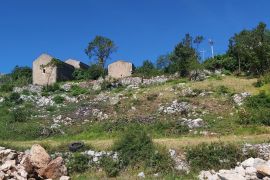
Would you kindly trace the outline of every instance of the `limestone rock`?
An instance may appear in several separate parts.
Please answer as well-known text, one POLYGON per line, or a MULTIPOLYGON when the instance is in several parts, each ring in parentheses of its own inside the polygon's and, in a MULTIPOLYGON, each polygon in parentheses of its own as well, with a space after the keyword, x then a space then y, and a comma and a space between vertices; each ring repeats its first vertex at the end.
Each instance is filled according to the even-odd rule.
POLYGON ((47 168, 46 167, 47 165, 50 161, 50 157, 49 155, 44 148, 37 144, 36 144, 32 146, 30 153, 30 160, 33 166, 39 169, 47 168))
POLYGON ((53 160, 49 163, 44 171, 43 176, 46 176, 44 177, 54 179, 59 178, 64 175, 67 175, 67 169, 64 164, 64 162, 62 158, 63 157, 57 157, 57 158, 53 160))
POLYGON ((253 167, 254 163, 254 158, 250 158, 246 160, 241 163, 241 165, 245 168, 249 167, 253 167))
POLYGON ((8 160, 6 161, 5 162, 5 163, 1 165, 0 170, 1 171, 6 171, 10 169, 10 168, 15 166, 16 165, 16 161, 14 160, 8 160))
POLYGON ((59 180, 69 180, 72 179, 68 176, 61 176, 59 180))
POLYGON ((261 165, 256 168, 258 173, 259 173, 265 176, 270 176, 270 166, 266 165, 261 165))
POLYGON ((230 173, 219 173, 218 176, 221 180, 246 180, 246 178, 245 178, 239 174, 234 173, 236 174, 230 173))

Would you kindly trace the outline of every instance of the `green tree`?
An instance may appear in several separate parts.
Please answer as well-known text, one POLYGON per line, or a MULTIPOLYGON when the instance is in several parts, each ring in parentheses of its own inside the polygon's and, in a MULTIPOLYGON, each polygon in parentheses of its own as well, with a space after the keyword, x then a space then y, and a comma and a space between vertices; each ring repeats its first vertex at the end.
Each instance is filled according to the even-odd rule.
POLYGON ((187 76, 189 71, 192 70, 193 65, 197 63, 198 63, 198 55, 192 45, 193 45, 192 37, 188 34, 186 34, 184 39, 179 43, 176 46, 171 57, 171 60, 172 62, 169 68, 170 69, 169 71, 173 73, 176 72, 180 72, 180 75, 183 76, 187 76))
POLYGON ((162 55, 158 57, 157 62, 156 60, 157 69, 163 70, 167 71, 166 70, 169 66, 171 63, 171 56, 173 55, 169 54, 165 54, 167 55, 162 55))
POLYGON ((30 67, 26 67, 25 65, 25 67, 15 66, 15 67, 12 71, 10 75, 12 79, 12 81, 19 85, 26 85, 31 83, 32 81, 32 69, 30 67))
POLYGON ((86 47, 85 52, 89 57, 90 59, 95 58, 100 66, 104 68, 106 61, 110 56, 110 55, 117 50, 116 46, 114 42, 108 38, 101 36, 96 36, 94 40, 93 40, 89 43, 87 49, 86 47))
POLYGON ((135 74, 140 76, 149 77, 159 75, 159 73, 158 69, 156 69, 154 64, 149 60, 145 60, 144 62, 143 60, 143 65, 135 70, 135 74))
POLYGON ((270 70, 270 31, 266 28, 266 24, 260 22, 257 27, 251 30, 244 30, 230 38, 229 43, 228 55, 234 58, 234 60, 238 65, 238 70, 239 72, 243 71, 247 73, 255 75, 262 74, 270 70))

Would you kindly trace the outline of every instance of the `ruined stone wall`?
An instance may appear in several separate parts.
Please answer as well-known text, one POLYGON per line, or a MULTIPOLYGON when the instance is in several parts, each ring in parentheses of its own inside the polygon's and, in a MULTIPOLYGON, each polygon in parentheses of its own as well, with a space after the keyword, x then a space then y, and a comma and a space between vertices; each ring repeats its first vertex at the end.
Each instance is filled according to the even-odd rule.
POLYGON ((57 67, 57 75, 56 80, 59 81, 63 81, 72 80, 73 78, 73 76, 72 75, 75 69, 74 67, 68 64, 64 63, 63 63, 57 67))
POLYGON ((44 54, 41 55, 41 56, 36 59, 33 63, 33 84, 38 85, 50 85, 56 82, 57 80, 57 67, 41 67, 47 65, 52 59, 52 57, 48 55, 44 54))
POLYGON ((89 67, 89 66, 79 61, 71 59, 69 59, 66 61, 64 62, 72 66, 77 69, 88 69, 89 67))
POLYGON ((132 63, 123 61, 117 61, 113 63, 108 66, 108 75, 113 78, 117 78, 115 79, 131 76, 133 70, 133 66, 132 63))

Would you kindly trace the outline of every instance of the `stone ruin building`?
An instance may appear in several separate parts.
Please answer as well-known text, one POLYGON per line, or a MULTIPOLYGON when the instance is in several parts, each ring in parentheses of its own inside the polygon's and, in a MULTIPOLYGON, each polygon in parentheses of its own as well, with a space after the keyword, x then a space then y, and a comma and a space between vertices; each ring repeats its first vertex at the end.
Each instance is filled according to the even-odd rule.
POLYGON ((62 62, 62 61, 58 64, 54 66, 48 66, 48 65, 53 59, 53 57, 47 54, 41 54, 33 63, 33 84, 38 85, 42 85, 42 86, 46 85, 50 85, 60 81, 72 80, 73 79, 72 74, 73 73, 75 69, 87 69, 89 66, 79 61, 71 59, 66 60, 68 61, 62 62))
POLYGON ((131 76, 134 70, 134 65, 132 63, 120 60, 118 61, 117 61, 113 63, 111 63, 108 67, 108 75, 113 78, 117 79, 125 77, 127 77, 131 76))

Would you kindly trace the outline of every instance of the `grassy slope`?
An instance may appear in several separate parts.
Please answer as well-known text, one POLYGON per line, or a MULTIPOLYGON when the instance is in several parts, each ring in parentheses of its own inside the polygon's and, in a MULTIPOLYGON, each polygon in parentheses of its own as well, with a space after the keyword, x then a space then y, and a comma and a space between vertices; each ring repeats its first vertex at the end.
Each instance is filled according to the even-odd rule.
MULTIPOLYGON (((149 131, 154 138, 155 143, 171 148, 181 150, 186 146, 195 145, 204 142, 209 143, 215 141, 219 141, 239 143, 244 143, 246 142, 253 143, 269 141, 270 131, 269 127, 259 126, 243 126, 235 122, 237 118, 236 114, 237 110, 232 105, 227 96, 214 95, 209 97, 203 97, 187 98, 191 104, 200 106, 209 111, 210 113, 202 117, 208 123, 207 127, 199 130, 214 132, 219 135, 213 136, 204 136, 191 134, 187 134, 183 136, 177 135, 171 136, 167 136, 157 131, 149 131)), ((116 106, 102 104, 98 106, 108 114, 117 113, 111 117, 116 120, 123 118, 129 119, 133 118, 154 116, 158 119, 162 120, 175 119, 179 118, 178 116, 168 115, 160 115, 157 111, 159 104, 171 103, 174 99, 181 99, 178 93, 177 85, 184 80, 176 80, 157 86, 151 86, 134 90, 118 90, 107 93, 111 96, 121 92, 126 98, 120 101, 122 102, 116 106), (157 98, 148 101, 148 96, 157 95, 157 98), (130 107, 135 107, 137 111, 132 111, 130 107), (177 90, 172 91, 173 87, 177 90), (136 94, 136 100, 133 99, 136 94)), ((101 127, 93 127, 85 125, 81 126, 77 125, 67 128, 69 134, 62 136, 57 136, 43 139, 25 140, 0 140, 2 145, 25 149, 36 143, 41 143, 48 148, 55 150, 72 141, 77 140, 81 140, 88 144, 93 146, 97 149, 103 150, 110 148, 113 141, 119 134, 119 132, 109 133, 105 132, 101 127)), ((195 89, 215 91, 220 86, 224 86, 229 88, 231 92, 237 93, 242 92, 249 92, 254 95, 259 93, 260 90, 268 90, 268 87, 256 88, 252 84, 256 82, 256 79, 237 78, 232 76, 225 76, 220 80, 211 78, 202 82, 187 82, 187 86, 195 89)), ((96 173, 90 172, 82 175, 76 175, 75 179, 87 179, 106 178, 102 172, 96 173)), ((71 106, 57 111, 57 113, 70 112, 76 107, 72 104, 71 106)), ((124 172, 121 178, 125 179, 136 178, 131 174, 137 174, 124 172)))

